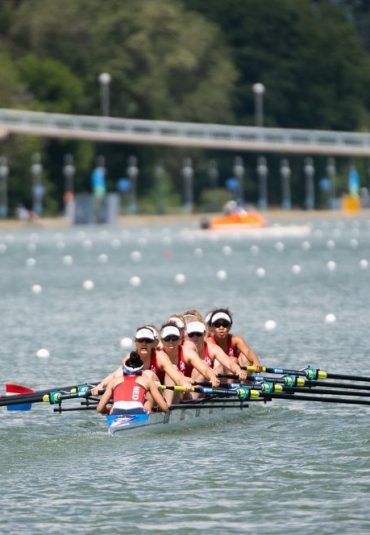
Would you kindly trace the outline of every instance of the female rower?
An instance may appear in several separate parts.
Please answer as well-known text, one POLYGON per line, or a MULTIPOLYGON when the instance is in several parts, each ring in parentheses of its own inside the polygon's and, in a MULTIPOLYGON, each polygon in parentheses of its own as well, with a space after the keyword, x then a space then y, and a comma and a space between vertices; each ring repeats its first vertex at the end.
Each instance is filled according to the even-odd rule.
MULTIPOLYGON (((225 369, 235 375, 237 375, 240 381, 245 381, 247 377, 247 373, 241 369, 237 362, 232 359, 230 359, 218 345, 205 340, 206 330, 205 324, 200 321, 192 321, 187 324, 186 328, 187 336, 194 342, 199 356, 208 366, 216 371, 221 372, 225 369)), ((195 381, 199 381, 204 380, 197 371, 194 371, 192 376, 195 381)))
MULTIPOLYGON (((181 345, 181 334, 179 329, 174 322, 166 322, 161 328, 160 333, 162 345, 162 352, 158 352, 159 354, 163 352, 169 359, 174 367, 186 377, 191 384, 192 369, 196 369, 205 380, 210 381, 213 387, 218 387, 220 382, 212 368, 202 361, 196 351, 190 347, 181 345)), ((179 384, 168 374, 166 374, 165 383, 167 385, 179 384)), ((173 392, 169 390, 165 392, 165 398, 169 404, 173 400, 173 392)))
POLYGON ((209 341, 216 344, 230 357, 239 363, 240 366, 254 366, 259 372, 261 368, 261 363, 258 357, 247 343, 242 336, 231 334, 230 331, 232 324, 232 316, 230 312, 227 308, 219 308, 212 311, 209 320, 210 336, 209 341))
POLYGON ((109 383, 97 406, 97 411, 103 414, 108 412, 112 415, 121 415, 128 414, 132 415, 139 414, 143 414, 151 411, 152 403, 146 404, 146 398, 148 393, 162 411, 168 411, 169 409, 157 386, 155 374, 149 370, 143 371, 144 364, 137 352, 133 351, 123 365, 123 375, 121 369, 121 376, 113 378, 109 383), (113 399, 113 404, 110 408, 110 400, 113 399))
MULTIPOLYGON (((165 375, 168 375, 174 383, 183 386, 191 386, 191 380, 185 378, 172 364, 166 353, 157 348, 158 342, 154 333, 154 328, 151 326, 144 326, 138 328, 135 335, 135 348, 143 362, 143 370, 151 370, 157 375, 158 381, 163 384, 165 375)), ((99 391, 104 389, 113 378, 122 376, 122 366, 130 356, 126 355, 124 358, 121 366, 102 380, 92 391, 93 395, 97 395, 99 391)))

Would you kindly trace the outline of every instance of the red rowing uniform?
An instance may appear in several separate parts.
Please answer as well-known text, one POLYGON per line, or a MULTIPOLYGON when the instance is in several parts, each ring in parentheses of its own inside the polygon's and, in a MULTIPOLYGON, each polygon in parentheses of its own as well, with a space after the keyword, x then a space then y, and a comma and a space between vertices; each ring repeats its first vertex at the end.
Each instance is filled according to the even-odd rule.
POLYGON ((154 372, 157 376, 161 384, 164 384, 164 378, 165 374, 163 370, 159 367, 157 360, 156 354, 156 350, 152 348, 149 366, 149 369, 154 372))
POLYGON ((115 387, 113 391, 113 403, 115 404, 118 402, 135 402, 139 404, 143 405, 145 400, 146 390, 144 387, 136 383, 138 376, 136 375, 125 375, 124 380, 115 387))
POLYGON ((204 344, 204 361, 209 367, 213 369, 214 365, 214 359, 212 359, 209 353, 208 345, 206 341, 204 344))
POLYGON ((187 377, 191 377, 193 369, 193 366, 186 361, 184 355, 182 346, 179 347, 178 355, 178 359, 177 366, 178 370, 182 373, 187 377))
MULTIPOLYGON (((240 353, 240 350, 235 346, 233 346, 232 341, 232 335, 228 335, 227 340, 227 346, 225 352, 229 357, 239 357, 240 353)), ((217 345, 218 345, 223 349, 221 345, 217 342, 213 336, 211 336, 210 339, 211 342, 216 344, 217 345)))

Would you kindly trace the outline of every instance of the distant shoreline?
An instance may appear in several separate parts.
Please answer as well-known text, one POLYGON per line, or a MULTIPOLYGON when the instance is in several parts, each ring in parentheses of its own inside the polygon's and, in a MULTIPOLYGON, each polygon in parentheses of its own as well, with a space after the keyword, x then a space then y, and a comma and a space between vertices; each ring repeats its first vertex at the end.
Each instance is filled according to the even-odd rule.
MULTIPOLYGON (((283 225, 290 224, 305 224, 315 220, 338 219, 370 219, 370 209, 363 209, 356 213, 347 213, 341 210, 317 210, 313 211, 295 210, 268 210, 263 213, 270 224, 274 224, 278 223, 283 225)), ((119 216, 116 224, 123 227, 141 225, 156 225, 168 223, 193 224, 201 221, 202 218, 211 218, 217 214, 175 214, 153 215, 138 215, 127 215, 119 216)), ((72 226, 66 217, 46 217, 33 221, 19 221, 14 219, 4 220, 0 220, 0 231, 32 228, 37 229, 50 229, 69 228, 72 226)), ((88 225, 78 225, 77 228, 83 228, 88 225)))

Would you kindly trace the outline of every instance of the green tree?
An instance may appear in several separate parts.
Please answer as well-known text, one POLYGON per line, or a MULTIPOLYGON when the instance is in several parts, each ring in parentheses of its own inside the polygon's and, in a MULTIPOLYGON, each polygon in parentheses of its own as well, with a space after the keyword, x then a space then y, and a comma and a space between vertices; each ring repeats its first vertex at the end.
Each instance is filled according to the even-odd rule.
POLYGON ((345 16, 342 9, 327 2, 314 3, 309 0, 272 0, 262 2, 258 0, 214 0, 211 4, 197 0, 182 0, 185 6, 198 10, 221 27, 233 54, 234 61, 239 73, 239 80, 235 87, 234 99, 234 110, 241 121, 253 124, 253 105, 252 84, 261 81, 266 87, 265 101, 266 123, 273 126, 311 128, 327 128, 351 130, 366 127, 369 121, 366 107, 369 76, 369 57, 360 42, 352 23, 345 16))

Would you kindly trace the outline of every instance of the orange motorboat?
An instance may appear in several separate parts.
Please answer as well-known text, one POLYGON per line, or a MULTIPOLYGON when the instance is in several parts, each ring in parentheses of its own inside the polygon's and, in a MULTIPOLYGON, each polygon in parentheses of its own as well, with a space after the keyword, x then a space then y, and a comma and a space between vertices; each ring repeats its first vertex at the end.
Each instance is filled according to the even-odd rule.
POLYGON ((253 210, 240 210, 207 220, 201 221, 201 228, 206 229, 222 230, 223 229, 228 230, 254 228, 261 228, 267 226, 267 221, 261 214, 253 210))

